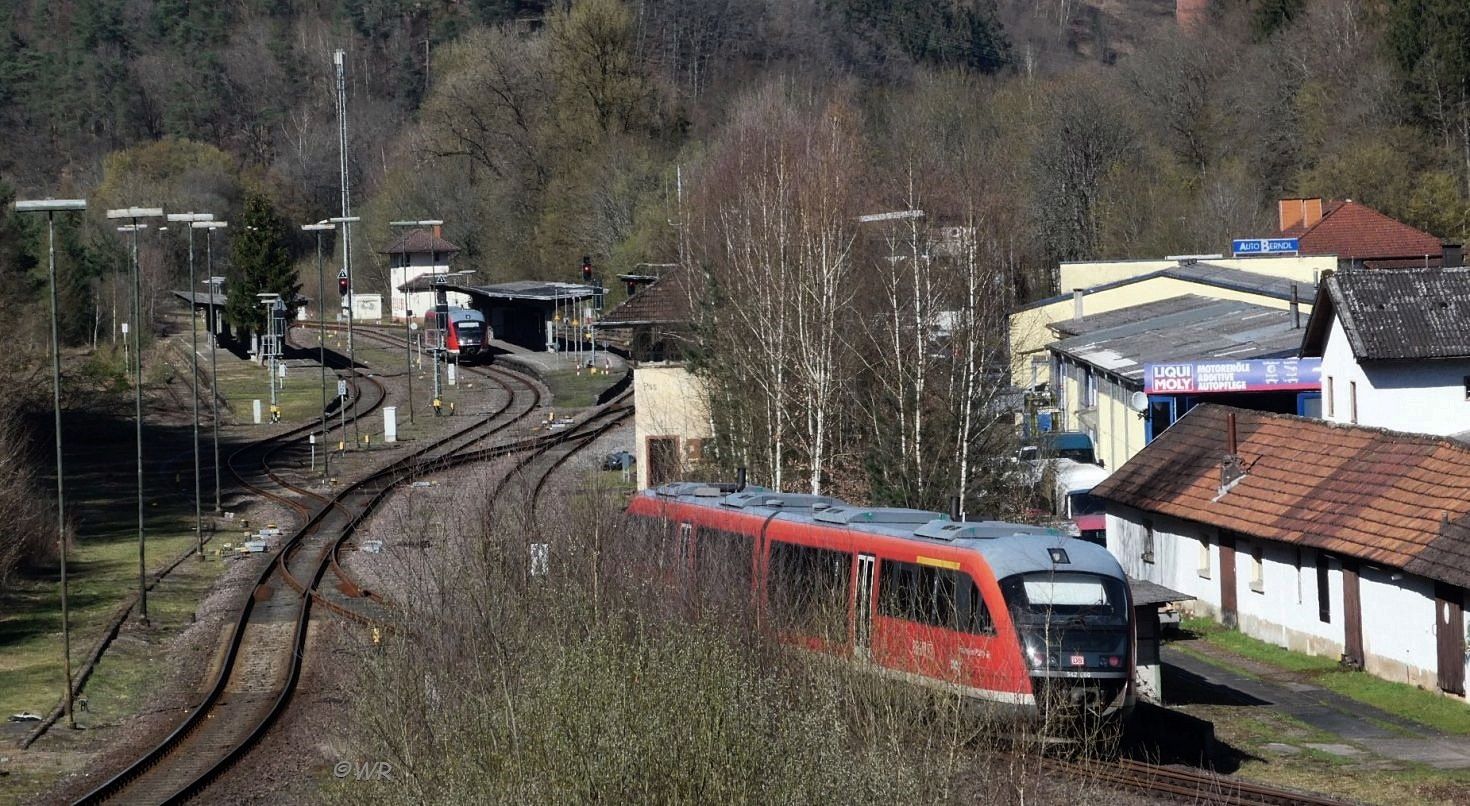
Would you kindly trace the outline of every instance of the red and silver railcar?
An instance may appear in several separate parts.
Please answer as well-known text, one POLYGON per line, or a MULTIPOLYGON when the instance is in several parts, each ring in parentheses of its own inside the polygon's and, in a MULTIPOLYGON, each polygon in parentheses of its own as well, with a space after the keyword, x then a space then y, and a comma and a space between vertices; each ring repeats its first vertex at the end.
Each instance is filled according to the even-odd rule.
POLYGON ((459 307, 440 306, 435 310, 427 311, 424 316, 424 331, 428 345, 434 346, 442 343, 446 355, 456 357, 461 360, 469 360, 488 355, 488 342, 493 336, 487 324, 484 314, 477 310, 459 307))
POLYGON ((950 689, 1036 717, 1052 704, 1098 716, 1122 716, 1134 706, 1134 620, 1127 580, 1118 562, 1104 548, 1038 527, 993 521, 957 522, 933 511, 855 506, 823 497, 681 482, 642 492, 630 503, 629 514, 664 523, 673 554, 697 578, 715 573, 752 594, 762 619, 787 642, 846 657, 886 675, 950 689))

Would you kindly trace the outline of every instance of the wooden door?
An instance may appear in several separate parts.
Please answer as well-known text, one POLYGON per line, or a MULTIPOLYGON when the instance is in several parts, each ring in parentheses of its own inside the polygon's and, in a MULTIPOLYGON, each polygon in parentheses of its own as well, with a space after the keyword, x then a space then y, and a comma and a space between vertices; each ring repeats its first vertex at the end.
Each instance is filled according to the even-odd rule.
POLYGON ((678 437, 649 437, 646 441, 649 470, 648 482, 651 487, 678 480, 681 475, 678 452, 678 437))
POLYGON ((1359 563, 1346 559, 1342 561, 1343 581, 1344 627, 1345 658, 1348 662, 1361 669, 1364 665, 1364 655, 1359 572, 1359 563))
POLYGON ((1463 615, 1463 592, 1460 588, 1442 583, 1436 583, 1436 629, 1438 652, 1438 684, 1443 691, 1458 695, 1464 695, 1465 659, 1465 641, 1463 615))
POLYGON ((1238 623, 1238 616, 1235 547, 1235 536, 1222 532, 1220 539, 1220 583, 1222 623, 1234 629, 1238 623))

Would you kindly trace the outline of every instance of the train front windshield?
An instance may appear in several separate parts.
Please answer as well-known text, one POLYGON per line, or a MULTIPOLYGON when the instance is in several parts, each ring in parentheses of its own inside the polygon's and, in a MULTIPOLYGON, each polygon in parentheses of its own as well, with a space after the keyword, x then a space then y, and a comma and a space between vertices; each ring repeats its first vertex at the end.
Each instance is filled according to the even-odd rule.
POLYGON ((480 344, 483 339, 483 332, 481 323, 474 321, 462 321, 457 324, 459 338, 463 344, 480 344))
POLYGON ((1013 576, 1000 580, 1000 587, 1021 637, 1026 659, 1034 677, 1084 677, 1127 678, 1130 657, 1129 602, 1123 581, 1115 578, 1080 572, 1037 572, 1013 576))

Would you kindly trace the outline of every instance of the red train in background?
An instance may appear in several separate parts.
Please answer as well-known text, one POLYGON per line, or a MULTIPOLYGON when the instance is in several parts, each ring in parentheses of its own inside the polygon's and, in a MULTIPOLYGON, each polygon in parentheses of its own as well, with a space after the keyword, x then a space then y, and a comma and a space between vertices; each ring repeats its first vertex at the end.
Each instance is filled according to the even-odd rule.
POLYGON ((785 641, 850 659, 884 675, 961 692, 1028 720, 1052 716, 1056 707, 1071 717, 1122 718, 1134 707, 1135 623, 1127 580, 1118 562, 1104 548, 1039 527, 994 521, 957 522, 930 511, 853 506, 830 498, 724 485, 677 483, 638 493, 627 510, 633 516, 656 521, 666 528, 672 554, 701 585, 709 578, 752 592, 761 619, 785 641))
POLYGON ((442 342, 446 355, 465 362, 489 357, 488 342, 494 337, 482 312, 472 309, 459 307, 440 306, 424 314, 425 344, 431 347, 440 343, 442 329, 442 342))

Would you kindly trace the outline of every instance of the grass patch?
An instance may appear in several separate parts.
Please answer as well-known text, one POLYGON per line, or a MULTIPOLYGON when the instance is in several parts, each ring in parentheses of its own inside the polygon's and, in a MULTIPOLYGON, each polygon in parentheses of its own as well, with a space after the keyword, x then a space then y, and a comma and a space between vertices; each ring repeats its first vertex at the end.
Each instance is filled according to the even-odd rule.
POLYGON ((1404 718, 1427 725, 1446 733, 1470 736, 1470 706, 1440 694, 1405 684, 1388 681, 1363 672, 1335 671, 1316 678, 1316 682, 1335 692, 1404 718))
POLYGON ((559 407, 581 408, 595 405, 597 395, 618 381, 620 375, 604 373, 601 369, 595 375, 584 369, 580 374, 574 368, 547 373, 542 379, 552 392, 554 404, 559 407))
MULTIPOLYGON (((59 590, 55 575, 23 577, 0 605, 0 648, 0 714, 25 710, 45 714, 58 702, 62 687, 61 626, 59 590)), ((69 568, 69 606, 72 631, 72 658, 74 674, 100 636, 117 606, 137 588, 137 543, 130 537, 80 539, 71 553, 69 568)), ((224 563, 212 560, 205 563, 187 561, 149 594, 149 614, 155 632, 179 629, 191 622, 199 599, 220 572, 224 563)), ((147 544, 148 565, 154 569, 170 561, 195 541, 191 532, 149 533, 147 544)), ((105 693, 113 684, 102 671, 114 660, 111 650, 87 688, 94 712, 109 719, 135 708, 135 703, 122 703, 117 710, 111 705, 115 698, 105 693)), ((148 681, 137 679, 121 684, 128 700, 143 693, 148 681)), ((150 651, 137 658, 140 675, 157 664, 150 651)))
MULTIPOLYGON (((1225 627, 1209 619, 1190 618, 1182 621, 1181 627, 1199 638, 1242 658, 1282 671, 1306 675, 1315 684, 1388 713, 1428 726, 1449 734, 1470 735, 1470 706, 1435 692, 1383 679, 1365 672, 1344 669, 1332 658, 1310 655, 1285 649, 1225 627)), ((1182 642, 1175 647, 1212 662, 1222 662, 1217 655, 1192 651, 1182 642)), ((1252 671, 1227 663, 1232 669, 1247 674, 1252 671)))
MULTIPOLYGON (((251 362, 233 360, 221 362, 218 371, 217 384, 220 394, 228 401, 238 423, 253 423, 251 400, 262 400, 262 420, 268 422, 270 396, 268 370, 251 362)), ((283 386, 278 387, 277 399, 280 406, 282 422, 297 424, 319 418, 322 409, 319 373, 315 368, 309 372, 299 368, 290 370, 283 386)), ((329 397, 335 394, 334 382, 329 373, 329 397)))

